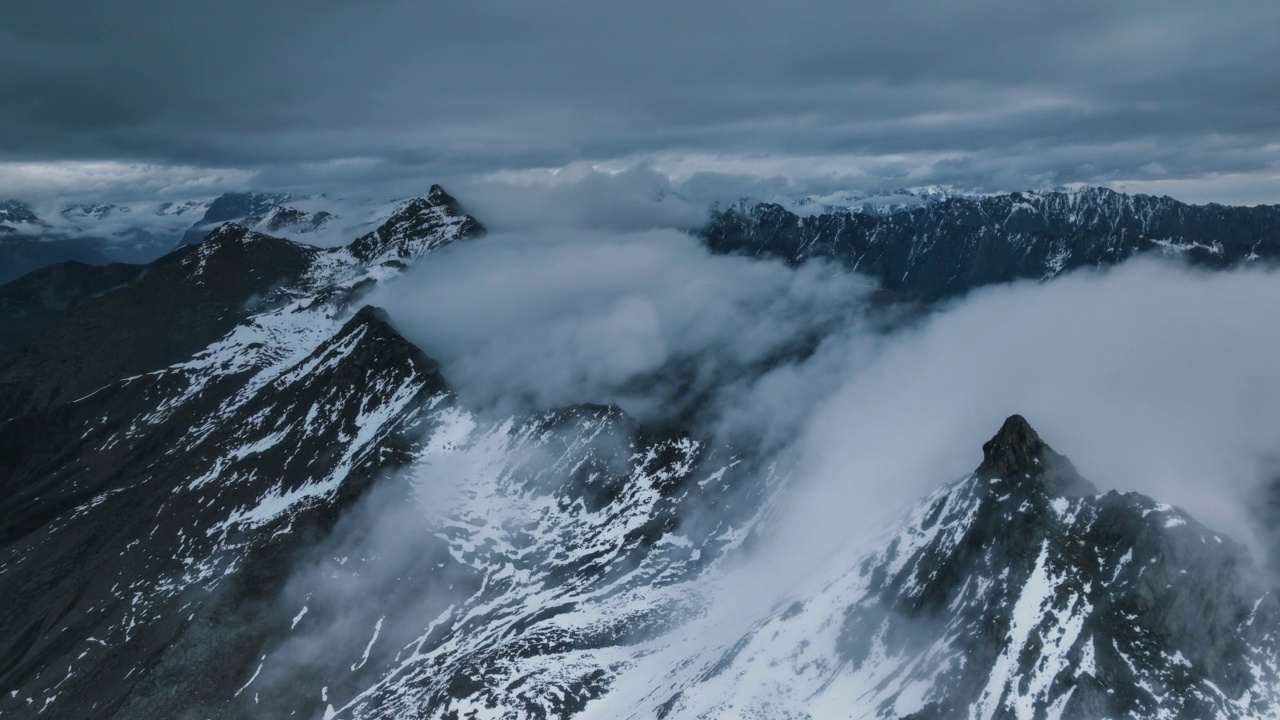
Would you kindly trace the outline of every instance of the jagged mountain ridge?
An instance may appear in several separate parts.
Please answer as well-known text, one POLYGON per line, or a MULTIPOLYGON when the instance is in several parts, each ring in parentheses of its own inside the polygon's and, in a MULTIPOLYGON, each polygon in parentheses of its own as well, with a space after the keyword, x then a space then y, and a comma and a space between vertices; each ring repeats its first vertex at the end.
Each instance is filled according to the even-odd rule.
POLYGON ((42 204, 37 208, 20 200, 0 201, 0 284, 58 262, 71 260, 92 264, 122 263, 146 264, 182 246, 197 243, 229 221, 264 234, 331 247, 374 228, 406 201, 370 202, 356 199, 338 200, 323 196, 297 196, 282 193, 228 192, 210 200, 154 201, 124 204, 104 203, 61 206, 42 204))
MULTIPOLYGON (((361 300, 366 291, 437 249, 481 231, 438 187, 344 250, 321 251, 233 226, 178 256, 187 283, 220 276, 230 291, 267 281, 267 298, 196 350, 115 370, 85 396, 53 392, 0 425, 0 475, 8 503, 0 517, 0 597, 19 597, 0 621, 0 711, 108 717, 206 716, 425 717, 569 717, 602 713, 615 701, 636 717, 686 717, 700 707, 722 717, 767 689, 867 686, 877 701, 820 707, 810 691, 768 696, 762 714, 835 712, 945 717, 962 703, 1012 717, 1040 717, 1097 702, 1161 711, 1196 708, 1262 717, 1278 702, 1260 692, 1238 711, 1242 662, 1262 658, 1258 688, 1274 687, 1275 603, 1245 581, 1239 548, 1145 498, 1097 494, 1023 422, 1011 420, 993 440, 977 473, 941 490, 888 532, 874 552, 859 554, 762 624, 766 628, 800 627, 809 668, 762 683, 748 671, 788 667, 760 629, 724 648, 687 648, 676 640, 706 617, 705 591, 791 482, 708 439, 640 425, 615 407, 581 406, 504 419, 479 418, 458 403, 438 367, 361 300), (1046 677, 1036 642, 1056 634, 1081 597, 1180 608, 1208 586, 1223 594, 1222 618, 1256 596, 1258 629, 1242 647, 1212 642, 1190 652, 1158 629, 1169 614, 1152 613, 1150 638, 1122 634, 1105 610, 1082 614, 1080 636, 1114 638, 1155 691, 1112 700, 1046 677), (897 663, 871 663, 860 649, 883 616, 876 607, 901 609, 897 663), (1052 576, 1066 598, 1024 635, 1018 607, 1037 606, 1030 579, 1052 576), (391 524, 404 554, 341 526, 363 511, 391 524), (922 655, 911 630, 919 622, 933 629, 940 618, 957 617, 944 652, 922 655), (982 659, 967 674, 922 662, 971 653, 982 659), (1177 587, 1147 582, 1142 557, 1159 557, 1177 587), (1133 552, 1115 589, 1079 585, 1114 570, 1126 551, 1133 552), (902 684, 875 689, 883 678, 945 680, 904 697, 902 684), (1199 669, 1168 680, 1170 649, 1199 669), (656 672, 645 662, 662 651, 683 657, 656 672), (716 523, 686 523, 692 509, 713 507, 716 523), (1207 558, 1188 563, 1182 551, 1201 538, 1207 558), (1229 698, 1205 699, 1205 678, 1229 698), (1110 535, 1104 509, 1126 522, 1110 535)), ((1070 655, 1066 667, 1076 687, 1114 687, 1125 682, 1118 660, 1095 646, 1095 674, 1070 655)), ((96 306, 85 301, 75 311, 88 327, 96 306)), ((136 293, 137 281, 103 296, 136 293)))
MULTIPOLYGON (((183 247, 151 264, 134 282, 119 290, 85 300, 42 329, 40 333, 7 358, 0 358, 0 418, 81 396, 114 379, 159 369, 187 358, 228 332, 248 317, 322 288, 338 268, 380 264, 385 259, 424 253, 456 239, 473 237, 484 230, 467 216, 440 216, 457 210, 453 199, 436 186, 428 195, 405 204, 378 229, 389 238, 387 247, 362 238, 346 248, 323 249, 259 233, 235 224, 224 224, 199 245, 183 247), (419 228, 423 234, 416 241, 404 228, 419 228)), ((59 272, 50 268, 23 282, 35 282, 59 272)), ((113 273, 110 269, 101 269, 100 277, 113 273)), ((32 320, 54 318, 44 314, 32 320)))
MULTIPOLYGON (((556 508, 569 497, 594 513, 555 519, 572 525, 547 544, 544 572, 596 578, 632 561, 638 546, 654 542, 669 524, 634 505, 673 507, 662 498, 688 476, 698 445, 685 439, 651 436, 610 408, 571 409, 487 428, 457 410, 430 363, 367 308, 333 330, 361 289, 404 264, 399 260, 369 264, 320 263, 313 271, 327 275, 318 292, 255 316, 187 362, 113 383, 81 399, 51 404, 0 425, 0 445, 8 448, 11 507, 0 520, 8 556, 0 567, 5 597, 69 599, 17 604, 4 624, 34 629, 65 622, 55 634, 16 633, 5 651, 5 683, 47 688, 41 703, 75 714, 154 717, 208 704, 213 715, 248 713, 232 686, 246 681, 262 639, 280 631, 274 606, 261 606, 285 575, 280 569, 362 492, 377 473, 409 458, 422 433, 438 425, 421 450, 428 465, 441 454, 485 457, 494 442, 507 448, 514 469, 492 477, 494 493, 556 508), (618 557, 558 558, 585 524, 610 533, 614 539, 600 548, 618 557), (546 469, 521 448, 545 447, 550 435, 564 436, 569 455, 546 469), (602 432, 619 437, 612 459, 592 460, 602 450, 602 432), (636 443, 651 450, 633 471, 627 448, 636 443), (217 659, 204 674, 189 673, 191 658, 217 659), (395 352, 364 350, 372 334, 395 352), (114 517, 111 540, 101 537, 106 517, 114 517), (201 608, 202 614, 180 622, 181 611, 201 608), (336 398, 336 406, 324 407, 316 396, 336 398), (47 675, 66 661, 67 676, 47 675), (570 479, 558 476, 565 467, 579 468, 570 479), (80 569, 50 575, 47 566, 80 569), (210 599, 182 602, 202 590, 210 599), (541 476, 560 482, 549 489, 541 476), (171 681, 153 689, 158 676, 171 681), (633 529, 618 533, 620 520, 633 529)), ((503 569, 473 541, 476 528, 462 522, 433 544, 461 546, 455 563, 490 575, 503 569)), ((448 684, 411 692, 402 687, 377 702, 402 704, 416 698, 442 704, 457 692, 448 684)), ((475 224, 457 216, 422 239, 431 249, 463 236, 475 224)), ((433 662, 450 662, 460 683, 480 659, 469 646, 463 654, 435 649, 433 662)), ((388 232, 378 253, 413 258, 404 233, 388 232)), ((504 593, 475 604, 467 613, 486 618, 494 601, 521 608, 520 595, 504 593)), ((584 699, 599 691, 595 670, 573 681, 584 699)), ((551 687, 520 702, 556 708, 558 689, 551 687)), ((203 244, 207 256, 226 254, 226 245, 215 237, 203 244)), ((3 699, 11 712, 27 705, 17 695, 3 699)), ((667 553, 687 557, 697 550, 678 544, 667 553)), ((647 575, 673 571, 674 565, 660 562, 647 575)), ((546 609, 535 603, 523 612, 546 615, 546 609)), ((400 216, 390 229, 405 227, 409 218, 400 216)))
MULTIPOLYGON (((823 195, 808 196, 793 200, 781 199, 774 202, 801 216, 841 212, 861 213, 876 216, 884 216, 914 208, 935 204, 959 194, 940 185, 916 188, 897 188, 890 190, 866 192, 841 192, 823 195)), ((757 202, 747 200, 736 205, 735 209, 749 211, 757 202)))
POLYGON ((1126 195, 1102 188, 1087 188, 1079 191, 1020 193, 976 198, 950 197, 933 204, 881 216, 840 211, 802 218, 777 204, 759 204, 747 209, 728 209, 714 213, 701 235, 713 251, 776 258, 795 264, 810 258, 828 259, 877 278, 886 290, 930 301, 962 294, 976 287, 1020 279, 1048 279, 1077 268, 1111 266, 1143 252, 1176 255, 1202 267, 1223 268, 1254 261, 1274 262, 1280 255, 1280 206, 1230 207, 1217 205, 1191 206, 1166 197, 1126 195))
POLYGON ((1042 718, 1171 717, 1262 718, 1273 716, 1280 702, 1280 602, 1264 587, 1244 548, 1202 526, 1177 509, 1135 494, 1100 493, 1014 415, 984 447, 984 460, 974 473, 939 490, 893 527, 873 552, 846 556, 842 571, 799 591, 732 645, 700 652, 697 661, 676 669, 641 701, 673 717, 774 717, 783 707, 804 707, 814 714, 872 718, 1042 718))

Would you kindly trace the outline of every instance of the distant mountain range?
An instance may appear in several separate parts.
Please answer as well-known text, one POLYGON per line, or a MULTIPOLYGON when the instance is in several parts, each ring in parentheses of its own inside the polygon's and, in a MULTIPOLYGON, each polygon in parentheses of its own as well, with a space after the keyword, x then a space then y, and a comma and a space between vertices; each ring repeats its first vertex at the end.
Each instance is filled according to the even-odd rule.
POLYGON ((793 264, 816 258, 830 260, 877 279, 887 291, 930 301, 960 295, 975 287, 1021 279, 1048 279, 1080 267, 1106 267, 1143 253, 1179 256, 1196 265, 1219 268, 1280 258, 1280 206, 1234 207, 1217 205, 1193 206, 1165 197, 1126 195, 1098 187, 1068 192, 1023 192, 985 197, 952 197, 882 216, 846 210, 803 216, 775 203, 750 204, 716 211, 702 234, 708 246, 718 252, 777 258, 793 264))
MULTIPOLYGON (((1280 211, 1276 206, 1242 207, 1186 205, 1166 197, 1127 195, 1100 188, 966 197, 938 187, 867 193, 846 192, 768 202, 745 200, 713 207, 703 235, 715 251, 778 257, 795 263, 809 257, 829 257, 880 279, 888 290, 934 299, 964 292, 968 287, 1020 278, 1048 277, 1084 265, 1108 265, 1132 254, 1149 251, 1186 254, 1194 263, 1216 265, 1269 257, 1280 211)), ((0 201, 0 284, 59 261, 72 260, 89 264, 149 262, 183 244, 196 243, 226 221, 260 232, 328 247, 374 228, 400 201, 377 203, 275 193, 242 192, 224 194, 212 200, 123 205, 116 204, 76 205, 38 211, 18 200, 0 201)))
POLYGON ((197 243, 223 223, 235 222, 253 230, 329 246, 375 227, 401 200, 374 203, 254 192, 226 193, 210 201, 158 202, 154 203, 75 205, 37 210, 25 202, 14 200, 0 201, 0 284, 62 260, 96 265, 117 262, 138 264, 150 262, 184 244, 197 243))

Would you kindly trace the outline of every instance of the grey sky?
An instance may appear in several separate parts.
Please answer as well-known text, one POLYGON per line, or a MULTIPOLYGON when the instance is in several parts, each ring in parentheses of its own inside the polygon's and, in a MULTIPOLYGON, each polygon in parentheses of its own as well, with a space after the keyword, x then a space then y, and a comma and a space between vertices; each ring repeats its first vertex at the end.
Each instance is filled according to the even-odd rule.
POLYGON ((587 163, 619 168, 644 162, 682 182, 701 170, 752 178, 784 178, 795 191, 831 184, 867 189, 940 183, 967 190, 998 191, 1087 181, 1202 200, 1280 201, 1280 5, 1264 1, 1027 3, 1013 1, 884 3, 741 1, 613 3, 572 1, 362 2, 343 0, 172 3, 159 1, 28 3, 5 0, 0 18, 0 192, 7 194, 101 192, 169 192, 249 186, 395 193, 438 181, 478 179, 491 174, 587 163))

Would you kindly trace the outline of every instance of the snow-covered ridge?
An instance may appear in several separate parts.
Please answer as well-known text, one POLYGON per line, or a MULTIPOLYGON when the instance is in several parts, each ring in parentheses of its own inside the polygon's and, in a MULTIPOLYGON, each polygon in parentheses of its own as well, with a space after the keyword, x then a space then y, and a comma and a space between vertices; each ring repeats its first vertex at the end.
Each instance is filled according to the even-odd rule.
POLYGON ((797 264, 811 258, 833 260, 878 278, 886 290, 931 300, 954 296, 983 285, 1023 279, 1046 280, 1073 269, 1108 267, 1142 253, 1168 256, 1215 269, 1280 258, 1280 206, 1236 207, 1187 205, 1166 197, 1121 194, 1104 188, 1085 188, 1071 191, 1024 192, 978 197, 951 196, 889 214, 854 212, 836 208, 816 215, 795 211, 776 203, 746 204, 716 211, 702 234, 710 247, 717 252, 773 257, 797 264))

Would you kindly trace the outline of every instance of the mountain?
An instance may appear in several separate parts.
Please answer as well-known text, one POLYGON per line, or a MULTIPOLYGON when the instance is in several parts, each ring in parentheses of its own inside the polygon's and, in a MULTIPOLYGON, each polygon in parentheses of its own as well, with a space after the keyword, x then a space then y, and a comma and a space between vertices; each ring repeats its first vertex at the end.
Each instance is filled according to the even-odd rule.
POLYGON ((209 205, 205 202, 195 201, 167 202, 159 203, 113 204, 83 204, 64 207, 52 215, 52 227, 58 233, 95 242, 102 252, 117 261, 136 264, 150 262, 171 249, 187 225, 209 205))
POLYGON ((75 261, 65 261, 46 266, 0 287, 0 362, 82 302, 128 284, 138 279, 145 270, 143 266, 122 264, 90 265, 75 261))
POLYGON ((110 263, 110 259, 98 250, 92 243, 81 240, 35 236, 16 231, 5 232, 12 228, 0 227, 0 284, 6 283, 33 271, 57 263, 70 262, 99 265, 110 263))
MULTIPOLYGON (((314 238, 334 224, 338 217, 319 206, 326 198, 299 198, 287 194, 227 193, 211 201, 186 201, 44 205, 39 208, 18 200, 0 201, 0 284, 55 262, 76 261, 91 264, 121 263, 147 264, 181 245, 198 242, 226 222, 235 222, 257 232, 295 239, 314 238)), ((370 218, 362 216, 357 223, 363 228, 370 218)), ((380 207, 369 208, 376 215, 380 207)))
POLYGON ((77 262, 91 264, 105 264, 111 261, 96 248, 93 242, 68 237, 51 232, 50 226, 39 217, 26 202, 15 200, 0 201, 0 284, 6 283, 36 269, 60 262, 77 262))
POLYGON ((846 558, 843 571, 794 594, 793 599, 730 646, 709 651, 663 678, 663 692, 643 698, 652 705, 667 695, 658 715, 764 717, 783 707, 842 708, 846 716, 885 718, 1058 718, 1143 717, 1266 718, 1280 711, 1280 605, 1242 546, 1202 526, 1181 511, 1135 494, 1100 493, 1016 415, 983 448, 984 460, 974 473, 935 492, 887 533, 873 552, 846 558))
POLYGON ((9 231, 14 231, 13 225, 39 225, 41 222, 27 203, 13 199, 0 201, 0 225, 8 227, 9 231))
MULTIPOLYGON (((209 203, 203 215, 182 234, 179 245, 198 243, 214 230, 227 222, 233 222, 258 232, 280 236, 299 241, 312 240, 322 235, 327 236, 326 230, 334 230, 339 217, 325 207, 334 207, 326 196, 306 197, 275 193, 244 192, 240 193, 225 193, 209 203)), ((368 210, 357 203, 349 207, 354 210, 368 210)), ((356 219, 356 226, 364 224, 365 218, 356 219)))
POLYGON ((198 243, 216 228, 225 223, 232 222, 251 225, 261 221, 266 215, 293 198, 287 194, 268 194, 256 192, 228 192, 218 197, 208 204, 203 215, 184 232, 179 242, 180 245, 198 243), (251 217, 256 222, 247 222, 251 217))
POLYGON ((402 206, 375 230, 355 240, 350 247, 351 254, 364 263, 378 263, 390 260, 412 260, 431 252, 455 236, 469 237, 483 233, 484 229, 475 219, 462 213, 455 200, 438 185, 433 185, 426 195, 412 200, 402 206))
POLYGON ((74 205, 58 208, 44 207, 38 212, 25 202, 11 200, 0 203, 0 284, 55 263, 70 261, 101 265, 113 262, 138 263, 151 261, 171 248, 184 227, 191 222, 190 214, 200 203, 182 203, 144 204, 135 206, 114 204, 74 205))
POLYGON ((768 203, 716 211, 701 235, 716 252, 779 258, 794 264, 813 258, 828 259, 879 279, 886 290, 929 301, 960 295, 975 287, 1021 279, 1048 279, 1077 268, 1110 266, 1141 253, 1174 255, 1201 266, 1219 268, 1280 257, 1280 206, 1232 207, 1217 205, 1191 206, 1163 196, 1125 195, 1099 187, 1070 192, 1028 192, 977 198, 955 197, 885 215, 843 211, 803 217, 779 205, 768 203))
MULTIPOLYGON (((16 717, 513 717, 871 717, 916 718, 1276 717, 1280 702, 1280 606, 1245 549, 1178 510, 1136 494, 1100 493, 1016 415, 985 445, 976 471, 939 489, 867 542, 853 543, 804 583, 735 585, 744 553, 770 540, 769 527, 794 485, 787 466, 672 424, 647 425, 614 406, 585 404, 496 417, 469 409, 439 365, 401 335, 384 312, 365 303, 369 291, 455 242, 484 242, 482 226, 437 185, 346 246, 324 250, 226 223, 201 242, 115 276, 42 273, 22 281, 69 307, 0 365, 0 674, 0 714, 16 717), (776 608, 739 622, 717 604, 721 587, 781 599, 776 608)), ((9 285, 0 294, 24 308, 34 301, 9 285)))

